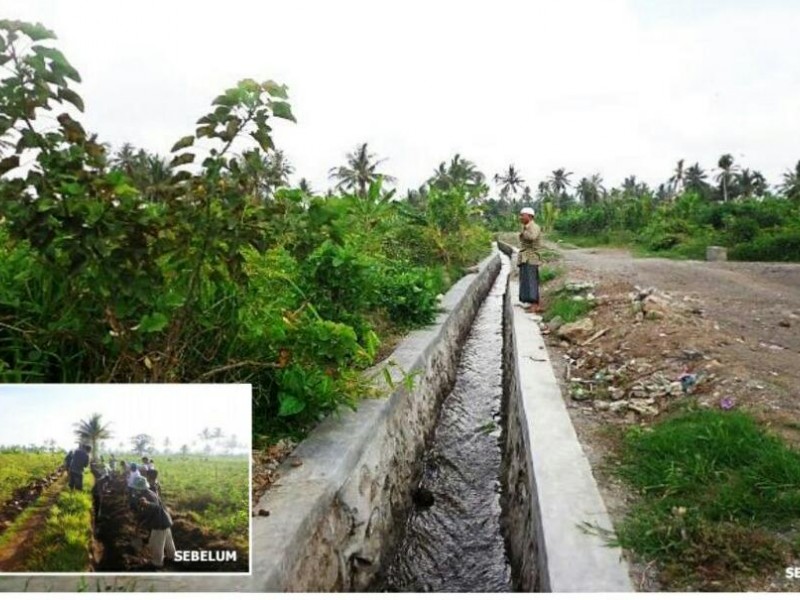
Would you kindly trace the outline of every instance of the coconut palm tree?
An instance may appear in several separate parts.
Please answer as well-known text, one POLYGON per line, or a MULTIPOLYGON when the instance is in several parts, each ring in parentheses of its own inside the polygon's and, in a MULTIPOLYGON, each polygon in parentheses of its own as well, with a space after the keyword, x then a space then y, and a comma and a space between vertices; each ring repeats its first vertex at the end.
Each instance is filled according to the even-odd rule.
POLYGON ((694 191, 703 195, 708 189, 707 176, 704 170, 700 167, 699 163, 695 163, 686 169, 684 181, 684 188, 687 190, 694 191))
POLYGON ((623 180, 622 187, 623 195, 638 198, 646 195, 650 193, 650 189, 646 183, 638 181, 636 175, 631 175, 623 180))
POLYGON ((673 196, 676 196, 678 191, 679 186, 683 184, 685 176, 684 169, 684 159, 680 159, 677 163, 675 170, 671 176, 668 181, 671 185, 671 191, 673 196))
POLYGON ((728 199, 728 189, 732 181, 732 176, 738 170, 734 164, 734 157, 730 154, 723 154, 718 161, 718 168, 721 170, 716 179, 720 183, 723 197, 723 202, 727 203, 728 199))
POLYGON ((109 429, 110 423, 103 423, 101 414, 94 412, 88 420, 82 420, 74 424, 74 432, 77 437, 79 442, 84 443, 91 444, 92 459, 96 456, 97 449, 99 441, 112 438, 112 431, 109 429))
POLYGON ((515 195, 525 182, 512 163, 508 168, 507 171, 501 174, 495 174, 493 179, 496 184, 501 186, 500 189, 500 198, 504 200, 509 200, 509 193, 515 195))
POLYGON ((475 164, 468 160, 462 158, 460 154, 456 154, 447 165, 444 161, 438 166, 433 175, 427 182, 430 188, 445 190, 451 187, 460 187, 464 189, 470 202, 477 200, 485 195, 487 191, 484 174, 478 170, 475 164))
POLYGON ((563 196, 571 185, 569 179, 569 177, 574 174, 571 172, 566 172, 565 168, 561 168, 553 171, 549 182, 550 188, 556 196, 563 196))
POLYGON ((135 147, 131 144, 126 142, 120 148, 112 157, 110 161, 111 166, 120 170, 130 177, 132 178, 138 166, 139 158, 135 147))
POLYGON ((584 206, 590 206, 598 203, 605 192, 602 186, 602 179, 599 174, 595 174, 588 178, 585 177, 580 180, 576 187, 576 191, 584 206))
POLYGON ((289 186, 289 177, 294 171, 294 169, 282 150, 276 150, 273 154, 269 155, 266 160, 265 182, 269 195, 279 188, 289 186))
POLYGON ((298 188, 304 193, 309 196, 313 196, 314 194, 313 187, 312 189, 310 182, 304 177, 300 179, 298 184, 298 188))
POLYGON ((336 186, 340 191, 354 193, 361 197, 366 197, 369 186, 380 178, 385 182, 393 182, 394 178, 386 174, 378 172, 377 167, 387 159, 376 160, 376 155, 369 152, 367 143, 363 143, 356 148, 354 152, 348 153, 346 159, 346 165, 330 168, 329 177, 337 182, 336 186))
POLYGON ((767 183, 763 174, 756 170, 752 171, 745 167, 739 174, 735 176, 735 181, 739 189, 741 196, 746 199, 763 196, 767 190, 767 183))
POLYGON ((793 170, 787 170, 783 175, 783 181, 780 187, 780 190, 786 197, 788 199, 800 202, 800 161, 798 161, 793 170))

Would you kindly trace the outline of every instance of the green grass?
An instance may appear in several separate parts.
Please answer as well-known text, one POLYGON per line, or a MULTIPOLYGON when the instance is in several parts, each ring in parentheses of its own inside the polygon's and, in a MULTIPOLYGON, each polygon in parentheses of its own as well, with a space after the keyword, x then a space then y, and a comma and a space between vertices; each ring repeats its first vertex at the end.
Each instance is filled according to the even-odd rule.
POLYGON ((15 489, 23 487, 34 480, 50 474, 63 462, 63 455, 59 453, 32 453, 10 452, 0 452, 0 505, 10 499, 15 489))
POLYGON ((554 232, 552 239, 558 240, 566 247, 590 248, 594 247, 605 248, 623 248, 629 250, 634 257, 641 258, 653 257, 680 260, 691 259, 702 260, 705 256, 705 251, 709 241, 705 239, 691 239, 668 249, 654 250, 639 242, 631 232, 609 231, 590 236, 577 236, 561 232, 554 232))
POLYGON ((664 581, 671 586, 692 585, 702 587, 714 579, 735 590, 746 576, 770 573, 788 564, 790 544, 780 535, 800 520, 800 453, 766 431, 745 413, 698 410, 683 413, 647 429, 634 428, 623 438, 619 474, 642 495, 618 530, 619 544, 633 550, 646 559, 660 561, 664 581))
POLYGON ((578 320, 590 312, 592 307, 590 302, 583 300, 574 300, 573 298, 564 296, 559 294, 553 297, 549 304, 544 314, 545 320, 549 321, 557 316, 561 317, 564 323, 570 323, 578 320))
POLYGON ((545 264, 540 267, 539 272, 539 277, 540 283, 544 284, 556 279, 561 276, 564 272, 564 270, 560 268, 545 264))
POLYGON ((26 570, 41 572, 82 572, 88 570, 91 561, 90 550, 93 538, 92 523, 92 500, 90 490, 94 483, 92 474, 84 476, 84 491, 63 491, 50 509, 42 530, 36 536, 32 544, 33 550, 26 564, 26 570))

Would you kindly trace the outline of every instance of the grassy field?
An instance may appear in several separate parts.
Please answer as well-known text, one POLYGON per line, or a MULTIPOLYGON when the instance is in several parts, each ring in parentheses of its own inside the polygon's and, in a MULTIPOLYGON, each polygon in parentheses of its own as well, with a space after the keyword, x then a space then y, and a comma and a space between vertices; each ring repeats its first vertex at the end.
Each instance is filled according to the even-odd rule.
POLYGON ((703 587, 704 582, 721 582, 728 588, 737 589, 748 576, 769 574, 795 562, 800 543, 797 527, 800 523, 800 453, 766 431, 747 414, 737 411, 728 413, 706 410, 693 410, 665 420, 648 429, 634 428, 624 435, 619 472, 640 494, 640 500, 633 508, 618 532, 620 543, 649 560, 658 560, 663 568, 662 577, 674 589, 686 585, 703 587))
MULTIPOLYGON (((186 456, 173 455, 154 457, 165 502, 177 512, 192 513, 199 524, 219 533, 246 542, 248 538, 249 512, 249 463, 247 457, 203 456, 192 455, 186 456)), ((124 457, 125 460, 135 460, 135 457, 124 457)))
POLYGON ((15 490, 39 478, 50 474, 63 462, 63 455, 59 453, 29 453, 1 452, 0 457, 0 505, 10 498, 15 490))
POLYGON ((94 484, 93 476, 87 472, 84 476, 84 491, 63 490, 49 510, 42 526, 33 539, 31 556, 27 559, 26 570, 33 572, 80 572, 87 571, 91 563, 91 547, 93 539, 92 522, 92 501, 91 490, 94 484))

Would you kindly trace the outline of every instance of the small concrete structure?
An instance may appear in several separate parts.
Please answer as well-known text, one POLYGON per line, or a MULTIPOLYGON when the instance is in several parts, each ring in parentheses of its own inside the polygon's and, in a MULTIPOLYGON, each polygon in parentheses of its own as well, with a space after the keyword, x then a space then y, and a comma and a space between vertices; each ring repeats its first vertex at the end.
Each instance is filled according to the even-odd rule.
MULTIPOLYGON (((504 526, 516 587, 523 591, 562 592, 634 592, 620 549, 608 546, 597 532, 613 532, 613 526, 584 452, 578 439, 564 401, 538 323, 518 305, 518 282, 510 280, 505 300, 504 346, 506 369, 504 376, 505 415, 503 484, 506 490, 504 501, 504 526)), ((501 250, 512 253, 512 247, 500 243, 501 250)))
POLYGON ((708 246, 706 249, 706 261, 727 261, 727 248, 719 246, 708 246))

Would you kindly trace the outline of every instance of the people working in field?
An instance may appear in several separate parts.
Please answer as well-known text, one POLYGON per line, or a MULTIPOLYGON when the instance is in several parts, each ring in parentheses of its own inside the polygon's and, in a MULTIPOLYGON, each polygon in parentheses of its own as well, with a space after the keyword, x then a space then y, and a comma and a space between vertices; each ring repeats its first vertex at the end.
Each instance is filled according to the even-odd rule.
POLYGON ((141 473, 140 473, 138 465, 135 463, 130 463, 129 472, 126 479, 128 488, 133 488, 134 482, 137 477, 142 477, 141 473))
POLYGON ((134 480, 134 489, 137 494, 137 500, 136 509, 142 526, 150 530, 149 544, 152 565, 157 568, 163 567, 165 557, 170 560, 175 559, 176 550, 171 530, 172 520, 169 512, 160 499, 149 487, 147 480, 140 476, 134 480))
POLYGON ((83 472, 90 462, 90 458, 91 446, 87 444, 79 444, 78 448, 67 455, 65 462, 69 475, 69 490, 83 490, 83 472))

